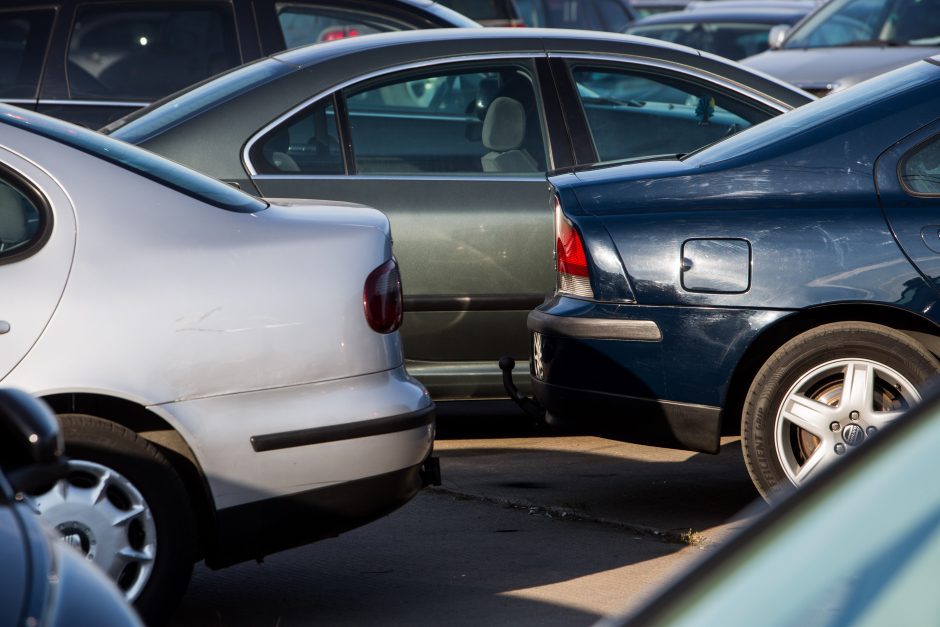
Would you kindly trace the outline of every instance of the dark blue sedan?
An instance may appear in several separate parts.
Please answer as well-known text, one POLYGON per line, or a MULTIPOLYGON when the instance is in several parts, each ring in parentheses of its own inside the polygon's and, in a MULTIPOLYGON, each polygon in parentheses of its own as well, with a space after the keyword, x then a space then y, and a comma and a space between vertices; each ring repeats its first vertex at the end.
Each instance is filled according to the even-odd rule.
POLYGON ((797 484, 859 445, 918 400, 940 366, 940 56, 913 64, 799 109, 688 155, 571 172, 550 178, 555 190, 557 288, 554 297, 529 315, 533 346, 532 381, 550 422, 586 425, 599 434, 705 452, 718 452, 720 435, 741 432, 745 460, 754 483, 765 497, 780 485, 797 484))

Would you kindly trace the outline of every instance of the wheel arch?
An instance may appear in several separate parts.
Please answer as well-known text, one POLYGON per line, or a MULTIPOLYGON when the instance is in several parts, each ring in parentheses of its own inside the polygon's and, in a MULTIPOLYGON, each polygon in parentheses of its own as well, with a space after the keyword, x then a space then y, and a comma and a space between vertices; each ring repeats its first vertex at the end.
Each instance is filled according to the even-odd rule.
POLYGON ((181 479, 193 506, 197 529, 197 541, 198 557, 202 558, 212 545, 216 523, 214 501, 202 468, 193 451, 179 432, 160 415, 131 400, 99 393, 54 393, 39 397, 48 404, 57 415, 68 413, 86 414, 118 424, 136 433, 157 447, 170 463, 181 479))
POLYGON ((741 430, 741 416, 745 399, 751 382, 761 367, 777 349, 798 335, 821 325, 840 322, 866 322, 881 325, 904 333, 936 357, 940 358, 940 326, 930 320, 904 309, 888 305, 868 303, 842 303, 820 306, 794 312, 764 329, 747 348, 735 367, 726 387, 721 411, 722 435, 739 435, 741 430))

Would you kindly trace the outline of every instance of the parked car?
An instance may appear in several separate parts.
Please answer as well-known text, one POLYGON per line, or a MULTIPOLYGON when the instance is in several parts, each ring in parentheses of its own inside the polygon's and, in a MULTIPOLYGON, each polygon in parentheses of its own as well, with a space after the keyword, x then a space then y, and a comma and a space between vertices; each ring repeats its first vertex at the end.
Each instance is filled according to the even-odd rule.
POLYGON ((820 96, 842 89, 879 74, 940 53, 940 0, 833 0, 820 7, 784 37, 779 46, 743 61, 744 64, 792 83, 820 96))
POLYGON ((295 0, 288 3, 271 0, 214 0, 196 3, 178 0, 13 0, 0 6, 0 100, 96 128, 177 90, 248 61, 300 45, 389 30, 478 25, 470 19, 428 0, 344 0, 340 3, 323 0, 295 0))
POLYGON ((70 461, 68 478, 31 498, 34 509, 112 577, 148 622, 158 622, 171 612, 198 558, 216 568, 335 535, 386 514, 412 498, 425 481, 435 479, 435 459, 429 459, 434 433, 434 408, 425 389, 405 373, 398 329, 402 296, 386 217, 372 209, 345 204, 305 201, 265 202, 125 143, 37 113, 0 104, 0 291, 6 295, 0 322, 0 381, 42 397, 59 415, 70 461))
POLYGON ((113 582, 66 543, 61 541, 31 510, 23 494, 65 476, 67 467, 62 453, 63 442, 55 417, 47 407, 19 390, 0 388, 0 528, 3 532, 0 551, 3 568, 0 572, 0 625, 40 625, 54 627, 93 625, 104 627, 138 627, 141 623, 113 582))
POLYGON ((486 26, 569 28, 621 32, 626 24, 636 17, 628 0, 440 0, 440 3, 452 8, 486 26))
POLYGON ((798 484, 858 445, 917 402, 940 369, 940 315, 937 308, 940 249, 936 213, 940 205, 940 57, 934 57, 818 101, 688 155, 554 176, 558 287, 554 298, 530 314, 533 348, 530 379, 551 423, 574 423, 604 433, 629 440, 642 438, 684 449, 718 453, 720 434, 741 432, 746 467, 761 494, 768 498, 779 485, 798 484))
POLYGON ((638 18, 644 18, 659 13, 679 11, 685 10, 692 0, 630 0, 631 7, 638 18))
POLYGON ((810 1, 791 4, 782 8, 738 8, 733 4, 739 0, 712 0, 693 10, 688 10, 656 14, 633 23, 623 31, 628 34, 656 38, 696 48, 735 60, 754 55, 768 48, 770 29, 781 24, 793 25, 805 16, 815 5, 810 1), (708 8, 708 4, 715 4, 715 8, 708 8))
POLYGON ((641 158, 664 153, 684 153, 809 101, 813 97, 784 84, 750 73, 729 62, 682 47, 621 35, 540 29, 493 29, 391 33, 299 49, 247 66, 164 101, 104 129, 114 137, 137 144, 262 196, 326 198, 366 203, 388 214, 396 234, 396 249, 407 289, 403 335, 409 371, 427 385, 435 399, 502 398, 503 394, 497 359, 505 353, 528 358, 527 313, 553 291, 552 232, 546 172, 606 161, 641 158))
POLYGON ((935 395, 932 403, 899 420, 870 444, 827 471, 763 515, 725 545, 705 554, 694 569, 663 587, 648 603, 630 614, 601 621, 596 627, 723 625, 742 627, 758 624, 779 627, 822 623, 855 626, 898 624, 933 625, 940 614, 940 604, 931 589, 940 576, 940 491, 925 487, 917 478, 937 475, 940 463, 935 452, 940 444, 940 408, 935 395))

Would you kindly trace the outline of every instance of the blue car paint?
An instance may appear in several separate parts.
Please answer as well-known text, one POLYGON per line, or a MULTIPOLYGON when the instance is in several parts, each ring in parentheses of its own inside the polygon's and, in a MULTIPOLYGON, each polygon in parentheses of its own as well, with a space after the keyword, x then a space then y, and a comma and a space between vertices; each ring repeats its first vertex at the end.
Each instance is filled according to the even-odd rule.
MULTIPOLYGON (((654 320, 664 336, 661 342, 569 338, 543 334, 532 372, 537 395, 550 413, 571 412, 570 402, 561 406, 546 391, 546 385, 591 401, 603 395, 609 409, 612 395, 705 406, 715 410, 701 420, 720 421, 718 410, 731 404, 729 385, 747 350, 759 341, 776 348, 791 337, 779 323, 825 307, 842 306, 851 311, 909 312, 930 327, 940 324, 937 302, 940 274, 940 198, 913 197, 902 188, 897 175, 898 160, 920 142, 940 131, 940 66, 935 59, 913 65, 769 121, 680 160, 649 161, 559 175, 550 179, 567 215, 584 240, 598 303, 560 295, 538 309, 559 318, 654 320), (693 292, 682 289, 683 244, 693 239, 744 239, 751 247, 750 289, 740 293, 693 292), (937 239, 933 250, 925 243, 937 239)), ((680 447, 717 451, 718 424, 705 426, 706 437, 679 439, 680 447)), ((610 420, 624 422, 636 415, 625 413, 610 420)))

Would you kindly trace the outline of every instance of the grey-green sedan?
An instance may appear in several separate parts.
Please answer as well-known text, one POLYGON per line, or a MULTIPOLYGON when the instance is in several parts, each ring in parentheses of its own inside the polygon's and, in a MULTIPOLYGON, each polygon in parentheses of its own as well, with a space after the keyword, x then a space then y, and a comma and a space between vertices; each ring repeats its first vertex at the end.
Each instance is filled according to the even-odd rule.
MULTIPOLYGON (((810 101, 813 96, 716 56, 659 41, 607 33, 537 29, 448 29, 382 34, 296 49, 247 65, 164 100, 103 129, 116 137, 142 146, 261 196, 333 199, 368 204, 385 212, 391 221, 406 299, 402 333, 409 372, 421 379, 437 400, 504 397, 497 360, 502 354, 528 360, 527 313, 554 291, 552 199, 548 173, 664 154, 681 155, 810 101)), ((311 267, 311 286, 316 275, 332 271, 329 267, 311 267)))

